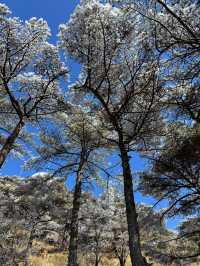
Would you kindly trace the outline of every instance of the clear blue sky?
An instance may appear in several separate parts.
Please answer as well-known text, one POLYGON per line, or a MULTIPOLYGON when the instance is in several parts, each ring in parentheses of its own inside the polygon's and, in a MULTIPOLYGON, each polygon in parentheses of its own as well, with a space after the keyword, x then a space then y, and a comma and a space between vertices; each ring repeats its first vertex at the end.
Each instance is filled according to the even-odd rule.
MULTIPOLYGON (((57 36, 59 24, 67 22, 71 13, 79 2, 79 0, 57 0, 59 1, 51 0, 0 0, 0 2, 5 4, 12 10, 12 15, 18 17, 23 20, 26 20, 32 17, 41 17, 47 21, 52 33, 51 37, 50 42, 56 44, 57 40, 57 36)), ((31 173, 23 172, 21 166, 22 162, 19 160, 9 159, 5 164, 0 174, 15 175, 20 175, 25 176, 31 173)), ((68 63, 70 71, 71 81, 75 79, 79 71, 79 66, 75 63, 73 61, 69 61, 68 63)), ((140 170, 144 167, 144 163, 141 158, 136 155, 134 157, 134 164, 132 165, 134 170, 140 170)), ((138 202, 144 202, 148 204, 152 204, 152 198, 141 197, 140 193, 136 193, 136 198, 138 202)), ((171 220, 167 223, 170 228, 175 228, 178 220, 171 220)))

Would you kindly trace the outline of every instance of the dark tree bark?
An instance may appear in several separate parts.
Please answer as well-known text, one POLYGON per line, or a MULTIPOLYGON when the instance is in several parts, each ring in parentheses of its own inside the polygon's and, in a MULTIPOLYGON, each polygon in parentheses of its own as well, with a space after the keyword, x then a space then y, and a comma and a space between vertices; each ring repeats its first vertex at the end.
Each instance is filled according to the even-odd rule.
POLYGON ((95 266, 98 266, 99 264, 98 256, 96 256, 95 261, 95 266))
POLYGON ((136 207, 134 198, 133 187, 132 176, 130 166, 130 161, 126 147, 122 140, 120 140, 119 143, 123 172, 124 184, 124 193, 126 209, 127 221, 128 226, 129 242, 129 247, 132 266, 145 266, 149 265, 146 261, 146 260, 142 255, 140 241, 140 236, 137 215, 136 207))
POLYGON ((123 258, 119 258, 120 266, 125 266, 125 260, 123 258))
POLYGON ((99 266, 100 260, 101 260, 99 255, 98 246, 95 253, 95 266, 99 266))
POLYGON ((18 137, 24 125, 23 119, 22 121, 20 118, 20 120, 8 138, 7 138, 5 143, 2 148, 0 152, 0 167, 1 169, 8 155, 9 154, 13 147, 13 145, 18 137))
POLYGON ((79 168, 77 174, 75 187, 73 201, 72 213, 70 231, 70 238, 69 249, 68 266, 78 266, 77 258, 78 240, 78 221, 79 223, 78 217, 81 203, 82 183, 82 179, 83 175, 82 171, 83 167, 83 163, 79 168))
POLYGON ((142 256, 140 241, 139 225, 138 224, 136 208, 134 196, 133 189, 132 175, 130 165, 130 161, 124 140, 123 133, 121 130, 117 120, 118 120, 109 109, 108 105, 106 103, 103 98, 99 95, 97 91, 95 91, 89 87, 91 91, 97 98, 101 103, 107 113, 109 117, 110 121, 115 129, 118 133, 119 140, 118 145, 120 151, 121 159, 121 163, 123 171, 124 187, 124 193, 126 209, 127 220, 128 228, 129 242, 129 246, 131 261, 132 266, 147 266, 149 265, 146 261, 145 257, 142 256))

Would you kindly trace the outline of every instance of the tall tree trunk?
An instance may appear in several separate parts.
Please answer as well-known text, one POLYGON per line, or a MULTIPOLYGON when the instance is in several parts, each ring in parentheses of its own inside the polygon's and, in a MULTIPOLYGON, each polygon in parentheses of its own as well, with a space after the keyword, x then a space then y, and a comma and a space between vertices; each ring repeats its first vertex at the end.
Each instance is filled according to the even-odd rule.
POLYGON ((99 266, 99 260, 97 256, 96 255, 95 262, 95 266, 99 266))
POLYGON ((78 219, 81 202, 82 182, 82 171, 83 165, 80 170, 77 173, 75 188, 74 193, 73 202, 72 213, 70 231, 70 238, 69 249, 68 266, 78 266, 77 258, 78 240, 78 219))
POLYGON ((120 266, 125 266, 125 262, 124 258, 119 258, 120 266))
POLYGON ((146 261, 144 257, 142 255, 140 242, 140 238, 138 222, 137 217, 136 207, 134 198, 133 187, 132 177, 130 165, 130 160, 128 154, 128 152, 124 143, 123 140, 120 140, 119 145, 121 157, 122 166, 123 170, 124 186, 124 193, 126 209, 127 222, 128 226, 129 242, 129 247, 132 266, 145 266, 149 265, 146 261))
POLYGON ((0 151, 0 167, 1 169, 8 155, 12 149, 15 142, 20 133, 21 129, 23 128, 24 124, 23 120, 20 120, 8 138, 7 138, 5 143, 0 151))
POLYGON ((99 266, 100 260, 99 254, 98 250, 96 250, 95 257, 95 266, 99 266))

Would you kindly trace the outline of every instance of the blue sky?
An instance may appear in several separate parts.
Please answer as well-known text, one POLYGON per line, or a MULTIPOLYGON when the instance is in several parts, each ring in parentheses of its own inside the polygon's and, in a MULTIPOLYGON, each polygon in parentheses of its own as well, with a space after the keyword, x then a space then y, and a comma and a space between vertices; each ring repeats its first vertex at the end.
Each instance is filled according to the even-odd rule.
MULTIPOLYGON (((1 1, 0 2, 5 4, 11 9, 13 16, 18 17, 23 20, 26 20, 32 17, 41 17, 47 21, 52 33, 51 37, 50 42, 56 44, 57 40, 57 36, 59 24, 67 22, 71 13, 79 2, 79 0, 61 0, 57 1, 53 0, 7 0, 1 1)), ((27 176, 31 172, 25 172, 21 169, 22 161, 9 158, 5 164, 0 174, 27 176)), ((70 60, 68 64, 70 71, 71 81, 73 82, 77 76, 79 70, 79 66, 74 62, 70 60)), ((143 169, 144 163, 138 155, 134 155, 134 163, 132 166, 134 171, 143 169)), ((138 202, 143 202, 148 204, 152 204, 153 202, 152 198, 148 197, 143 197, 138 193, 136 193, 136 198, 138 202)), ((167 224, 170 228, 175 228, 177 221, 173 220, 169 220, 167 224)), ((164 205, 161 206, 164 207, 164 205)))

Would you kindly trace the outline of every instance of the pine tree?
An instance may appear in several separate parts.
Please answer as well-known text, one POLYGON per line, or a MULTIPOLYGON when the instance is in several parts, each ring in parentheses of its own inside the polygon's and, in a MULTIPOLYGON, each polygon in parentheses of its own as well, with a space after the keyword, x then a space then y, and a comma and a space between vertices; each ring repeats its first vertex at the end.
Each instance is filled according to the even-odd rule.
POLYGON ((0 152, 0 169, 12 149, 15 143, 26 123, 35 121, 46 114, 53 112, 58 108, 56 99, 60 98, 59 85, 58 80, 67 73, 67 70, 61 62, 57 48, 47 42, 50 35, 50 31, 46 22, 42 19, 32 18, 24 23, 18 18, 11 16, 8 8, 4 4, 0 4, 0 56, 0 98, 1 104, 0 108, 1 118, 0 124, 3 131, 1 138, 2 146, 0 152))

